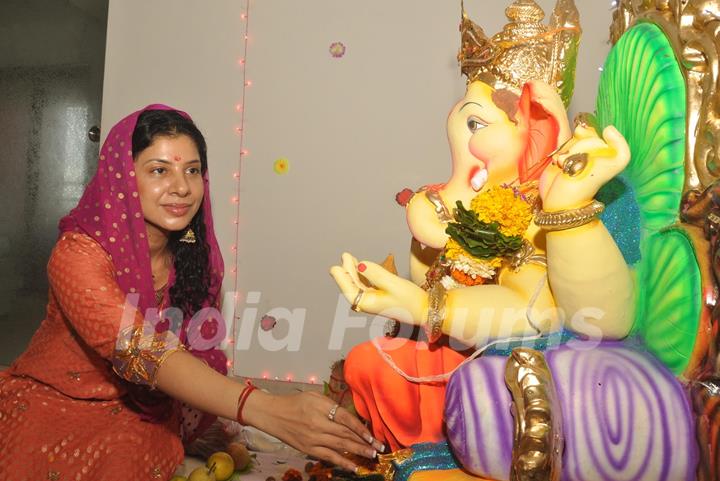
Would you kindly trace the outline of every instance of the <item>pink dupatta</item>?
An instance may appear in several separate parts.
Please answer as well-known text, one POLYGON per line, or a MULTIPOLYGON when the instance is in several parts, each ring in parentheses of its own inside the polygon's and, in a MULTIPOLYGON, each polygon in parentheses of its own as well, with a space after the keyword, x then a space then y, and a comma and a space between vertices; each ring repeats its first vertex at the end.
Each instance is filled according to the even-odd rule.
MULTIPOLYGON (((155 104, 128 115, 110 130, 100 152, 97 171, 87 186, 77 206, 59 222, 60 234, 69 231, 85 233, 99 243, 110 256, 115 267, 117 284, 128 295, 134 294, 138 298, 137 306, 144 315, 157 308, 153 284, 148 240, 136 182, 132 152, 132 137, 139 115, 146 110, 175 110, 168 106, 155 104)), ((202 322, 190 322, 192 318, 184 317, 178 337, 187 345, 189 339, 202 341, 190 343, 187 350, 220 373, 227 374, 227 358, 218 346, 225 336, 224 320, 207 319, 202 322)), ((224 272, 224 265, 213 227, 208 175, 207 170, 204 175, 204 188, 203 209, 210 268, 210 287, 204 306, 219 308, 220 294, 224 272)), ((144 418, 152 422, 165 421, 173 411, 169 398, 145 386, 129 385, 128 390, 133 402, 143 410, 144 418)), ((214 421, 215 416, 201 415, 184 405, 183 428, 185 440, 192 440, 214 421)), ((169 288, 174 281, 174 271, 170 271, 169 288)), ((164 306, 168 304, 169 287, 165 292, 164 306)), ((178 111, 182 115, 191 120, 188 114, 178 111)))

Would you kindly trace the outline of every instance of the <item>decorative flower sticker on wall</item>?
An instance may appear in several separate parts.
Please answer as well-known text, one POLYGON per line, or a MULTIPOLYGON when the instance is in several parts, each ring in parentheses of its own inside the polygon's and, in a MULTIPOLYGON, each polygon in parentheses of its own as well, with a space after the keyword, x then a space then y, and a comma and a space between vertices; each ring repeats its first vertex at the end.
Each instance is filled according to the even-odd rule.
POLYGON ((276 318, 273 317, 268 315, 265 315, 261 318, 260 323, 261 329, 264 331, 270 331, 276 326, 277 322, 276 318))
POLYGON ((330 53, 333 58, 339 58, 343 57, 346 51, 346 49, 345 45, 341 42, 334 42, 330 45, 329 50, 330 53))
POLYGON ((274 166, 274 170, 276 174, 281 175, 285 174, 288 172, 289 168, 289 163, 288 159, 284 158, 280 158, 275 161, 274 166))

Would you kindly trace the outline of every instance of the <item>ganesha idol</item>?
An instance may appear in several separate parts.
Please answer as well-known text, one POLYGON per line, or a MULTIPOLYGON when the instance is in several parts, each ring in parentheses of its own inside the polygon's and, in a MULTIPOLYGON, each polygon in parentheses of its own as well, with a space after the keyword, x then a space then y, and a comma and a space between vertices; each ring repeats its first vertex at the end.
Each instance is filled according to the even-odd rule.
POLYGON ((409 329, 356 346, 345 361, 345 374, 357 411, 388 449, 370 469, 396 480, 453 479, 607 481, 629 480, 670 481, 718 479, 720 417, 717 376, 716 313, 720 188, 715 183, 720 171, 716 156, 717 123, 718 47, 709 25, 720 18, 716 1, 621 1, 614 16, 612 49, 604 65, 595 113, 579 115, 571 129, 565 110, 573 91, 575 61, 580 37, 579 14, 572 0, 559 0, 548 24, 534 0, 517 0, 506 9, 510 24, 490 38, 462 12, 459 64, 468 81, 465 96, 451 109, 447 124, 453 171, 448 182, 422 187, 404 202, 411 235, 410 280, 398 276, 391 268, 345 254, 331 273, 354 310, 387 317, 409 329))

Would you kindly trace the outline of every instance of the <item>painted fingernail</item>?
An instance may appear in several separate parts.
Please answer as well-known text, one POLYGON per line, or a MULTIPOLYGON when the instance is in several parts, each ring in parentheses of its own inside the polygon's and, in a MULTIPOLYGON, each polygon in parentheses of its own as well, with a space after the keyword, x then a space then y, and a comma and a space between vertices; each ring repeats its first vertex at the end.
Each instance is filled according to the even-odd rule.
POLYGON ((368 458, 373 459, 377 456, 377 451, 373 449, 374 450, 369 450, 366 452, 368 458))
POLYGON ((365 436, 365 440, 370 444, 372 444, 375 440, 373 436, 368 434, 366 435, 365 436))
POLYGON ((367 267, 364 263, 360 263, 358 266, 358 271, 362 273, 363 272, 365 271, 367 267))
POLYGON ((359 468, 358 466, 353 466, 355 467, 351 467, 351 471, 356 474, 358 474, 359 468))

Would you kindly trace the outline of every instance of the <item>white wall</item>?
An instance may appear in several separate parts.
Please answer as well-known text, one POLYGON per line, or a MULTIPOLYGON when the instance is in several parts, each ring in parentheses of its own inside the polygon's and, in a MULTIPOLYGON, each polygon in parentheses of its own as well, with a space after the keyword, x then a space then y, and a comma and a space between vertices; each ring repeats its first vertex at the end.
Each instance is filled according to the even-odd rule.
MULTIPOLYGON (((234 367, 237 374, 285 378, 289 373, 296 380, 327 377, 328 365, 369 336, 369 329, 349 329, 339 350, 328 348, 338 301, 338 292, 327 271, 345 249, 362 259, 379 260, 394 252, 401 274, 406 271, 409 240, 403 210, 393 202, 396 191, 447 180, 450 165, 444 130, 447 112, 463 92, 464 80, 460 78, 455 59, 458 43, 459 2, 428 0, 313 0, 250 0, 247 76, 254 84, 246 90, 244 146, 250 153, 243 161, 240 184, 238 263, 240 298, 244 302, 249 291, 260 292, 260 301, 250 304, 258 313, 247 317, 255 322, 248 349, 237 350, 234 367), (256 333, 260 316, 276 308, 306 309, 299 352, 265 350, 256 333), (344 58, 332 59, 327 47, 338 40, 348 47, 344 58), (291 168, 285 176, 274 173, 273 164, 277 158, 288 158, 291 168)), ((188 110, 208 137, 215 220, 227 267, 226 290, 232 290, 235 235, 235 180, 241 143, 235 130, 241 116, 234 107, 242 96, 242 69, 236 62, 244 50, 244 24, 240 17, 247 0, 110 0, 103 114, 103 130, 131 110, 151 102, 163 102, 188 110)), ((609 48, 606 39, 611 16, 609 2, 578 0, 584 31, 572 112, 593 110, 600 65, 609 48)), ((466 0, 469 14, 491 34, 499 30, 505 22, 505 2, 466 0)), ((281 339, 289 324, 275 311, 280 321, 274 335, 281 339)), ((540 0, 541 5, 549 12, 555 2, 540 0)), ((347 305, 341 302, 339 310, 347 321, 347 305)))

